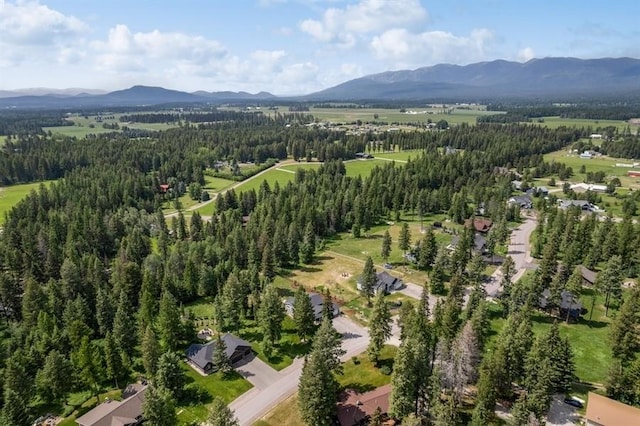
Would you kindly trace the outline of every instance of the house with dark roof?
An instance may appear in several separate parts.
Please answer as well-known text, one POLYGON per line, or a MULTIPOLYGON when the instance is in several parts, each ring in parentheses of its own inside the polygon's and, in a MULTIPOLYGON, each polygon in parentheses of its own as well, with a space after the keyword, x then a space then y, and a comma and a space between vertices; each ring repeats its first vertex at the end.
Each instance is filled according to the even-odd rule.
POLYGON ((595 205, 586 200, 560 200, 559 203, 560 208, 565 210, 571 207, 577 207, 584 211, 588 211, 591 212, 599 210, 595 205))
MULTIPOLYGON (((321 321, 323 314, 325 299, 325 297, 318 293, 312 292, 308 294, 314 314, 315 321, 321 321)), ((284 304, 285 312, 292 318, 294 313, 295 307, 295 297, 289 297, 284 300, 284 304)), ((333 306, 332 312, 334 317, 338 316, 340 312, 339 307, 335 302, 331 302, 333 306)))
POLYGON ((531 198, 527 195, 523 195, 519 196, 513 196, 508 199, 507 203, 513 205, 517 205, 521 208, 526 209, 531 209, 533 206, 531 198))
MULTIPOLYGON (((583 307, 580 301, 570 292, 566 290, 562 290, 560 297, 560 311, 563 315, 567 315, 571 318, 576 319, 582 314, 582 309, 583 307)), ((550 308, 550 303, 551 293, 549 289, 545 289, 539 299, 539 304, 540 308, 545 310, 550 308)))
MULTIPOLYGON (((376 282, 374 286, 374 293, 376 294, 382 291, 388 293, 398 290, 404 287, 404 284, 402 280, 391 275, 388 272, 384 271, 376 274, 376 282)), ((357 281, 357 289, 362 291, 362 286, 361 277, 357 281)))
MULTIPOLYGON (((216 371, 213 361, 213 356, 216 345, 217 338, 205 344, 191 344, 186 351, 187 363, 202 374, 210 374, 216 371)), ((242 339, 229 333, 226 333, 220 336, 226 347, 225 353, 232 364, 236 363, 251 354, 251 345, 242 339)))
POLYGON ((640 425, 640 409, 600 395, 589 391, 585 417, 587 426, 607 426, 640 425))
POLYGON ((386 385, 365 393, 359 393, 350 389, 342 393, 340 396, 337 408, 337 415, 340 426, 351 426, 367 424, 371 417, 378 407, 385 418, 389 408, 389 398, 391 391, 391 384, 386 385))
POLYGON ((76 423, 81 426, 134 426, 141 425, 143 421, 142 415, 144 398, 147 388, 146 384, 135 383, 128 386, 123 392, 123 401, 107 400, 77 419, 76 423))
MULTIPOLYGON (((486 238, 478 233, 474 233, 474 244, 472 249, 475 253, 482 254, 486 252, 486 248, 487 242, 486 238)), ((456 235, 453 236, 450 244, 446 247, 449 251, 453 251, 457 246, 459 242, 460 237, 456 235)))

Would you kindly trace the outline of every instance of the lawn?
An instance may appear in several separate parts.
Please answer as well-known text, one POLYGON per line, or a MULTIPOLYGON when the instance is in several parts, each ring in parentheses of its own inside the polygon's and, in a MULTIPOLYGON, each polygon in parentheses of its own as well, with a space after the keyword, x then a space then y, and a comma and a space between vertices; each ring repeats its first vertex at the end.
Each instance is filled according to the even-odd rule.
POLYGON ((41 182, 13 185, 5 187, 0 187, 0 224, 4 222, 5 213, 10 211, 13 206, 15 205, 33 190, 37 191, 41 184, 49 185, 52 181, 41 182))
MULTIPOLYGON (((63 421, 58 424, 61 426, 76 426, 76 419, 80 417, 92 409, 97 405, 92 393, 88 391, 84 391, 82 392, 77 392, 72 394, 68 397, 67 404, 63 407, 64 411, 71 413, 63 421)), ((119 389, 111 390, 100 394, 99 398, 102 403, 107 398, 113 400, 121 400, 122 391, 119 389)))
POLYGON ((65 126, 45 127, 42 129, 46 132, 51 131, 52 134, 59 134, 72 137, 83 138, 90 134, 95 134, 108 133, 116 131, 117 133, 117 130, 103 128, 101 125, 96 125, 95 127, 72 125, 74 126, 65 126))
MULTIPOLYGON (((611 360, 611 356, 609 340, 609 332, 611 319, 617 311, 609 309, 609 317, 604 317, 603 297, 597 296, 592 320, 589 321, 590 312, 585 314, 580 322, 576 324, 568 324, 559 321, 561 335, 568 338, 574 352, 576 368, 576 374, 579 380, 599 384, 604 383, 608 374, 608 370, 611 360)), ((541 312, 535 312, 533 316, 533 330, 536 335, 546 332, 555 319, 541 312)), ((499 317, 500 310, 497 305, 490 305, 491 318, 491 327, 494 338, 506 324, 506 319, 499 317)), ((580 299, 584 307, 589 311, 591 310, 593 290, 584 288, 580 299)))
MULTIPOLYGON (((203 376, 196 372, 186 364, 182 364, 185 373, 187 385, 193 383, 206 390, 211 397, 216 396, 220 397, 227 403, 232 401, 242 394, 251 389, 252 385, 238 374, 234 372, 225 379, 220 373, 215 373, 208 376, 203 376)), ((201 422, 205 420, 208 414, 208 404, 201 405, 182 405, 177 407, 177 411, 179 424, 183 425, 192 424, 192 422, 201 422)))
MULTIPOLYGON (((355 389, 361 392, 365 392, 390 383, 391 375, 385 375, 381 373, 379 369, 375 368, 367 358, 366 354, 362 354, 356 357, 357 363, 356 365, 352 359, 343 363, 344 369, 344 374, 337 376, 338 381, 342 389, 350 388, 355 389)), ((298 394, 296 393, 279 404, 275 407, 260 420, 253 425, 255 426, 304 426, 298 407, 298 394)), ((393 346, 385 345, 381 354, 380 365, 392 367, 397 348, 393 346)))

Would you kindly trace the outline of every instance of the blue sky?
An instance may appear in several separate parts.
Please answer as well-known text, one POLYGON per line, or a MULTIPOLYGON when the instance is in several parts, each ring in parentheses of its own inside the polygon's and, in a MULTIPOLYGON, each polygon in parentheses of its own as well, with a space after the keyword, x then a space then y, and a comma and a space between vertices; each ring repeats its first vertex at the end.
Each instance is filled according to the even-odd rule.
POLYGON ((0 0, 0 90, 33 87, 67 88, 76 87, 110 90, 122 89, 135 84, 156 85, 186 91, 242 90, 252 92, 264 90, 277 94, 301 94, 316 91, 360 76, 389 70, 410 69, 441 63, 465 64, 496 59, 523 61, 536 57, 567 56, 586 58, 631 56, 640 58, 640 1, 632 0, 305 0, 0 0))

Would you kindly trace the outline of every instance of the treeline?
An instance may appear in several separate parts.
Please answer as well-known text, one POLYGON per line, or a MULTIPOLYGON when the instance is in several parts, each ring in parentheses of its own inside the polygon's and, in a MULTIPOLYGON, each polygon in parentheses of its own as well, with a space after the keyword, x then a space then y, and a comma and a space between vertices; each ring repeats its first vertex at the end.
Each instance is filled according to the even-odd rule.
POLYGON ((513 122, 528 122, 542 117, 557 116, 561 118, 578 119, 603 120, 628 120, 632 118, 640 117, 640 104, 632 102, 621 104, 601 104, 597 103, 583 104, 559 105, 519 105, 495 103, 487 105, 487 111, 506 111, 506 114, 501 114, 481 116, 477 118, 478 122, 508 123, 513 122))
POLYGON ((9 112, 5 111, 0 114, 0 135, 12 135, 35 134, 42 133, 42 127, 48 127, 74 125, 65 119, 65 114, 59 111, 55 112, 29 111, 9 112))

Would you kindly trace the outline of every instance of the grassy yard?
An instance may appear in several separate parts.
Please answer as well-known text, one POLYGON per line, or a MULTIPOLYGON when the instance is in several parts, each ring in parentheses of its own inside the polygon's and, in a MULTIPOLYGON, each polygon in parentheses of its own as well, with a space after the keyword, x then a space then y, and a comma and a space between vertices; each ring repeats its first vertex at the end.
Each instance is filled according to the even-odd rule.
MULTIPOLYGON (((206 390, 211 397, 218 396, 228 403, 247 391, 252 387, 251 384, 235 372, 225 378, 221 374, 217 373, 206 376, 201 375, 185 364, 182 365, 185 371, 187 384, 194 383, 206 390)), ((208 414, 208 404, 200 405, 182 405, 177 408, 178 419, 180 425, 186 425, 195 422, 201 422, 205 420, 208 414)))
POLYGON ((46 181, 42 182, 15 185, 4 187, 0 187, 0 224, 4 222, 5 213, 11 210, 11 208, 21 200, 33 190, 38 190, 39 187, 43 182, 46 186, 55 181, 46 181))
MULTIPOLYGON (((609 339, 610 322, 616 311, 609 309, 609 317, 605 317, 605 313, 602 296, 596 297, 596 303, 593 312, 593 319, 589 321, 592 302, 592 290, 584 288, 582 293, 581 302, 588 311, 578 324, 568 324, 559 321, 561 335, 569 339, 575 356, 576 374, 580 380, 592 383, 603 383, 606 379, 611 359, 609 339)), ((546 332, 554 321, 552 317, 537 311, 533 316, 533 330, 536 335, 546 332)), ((499 316, 500 310, 497 305, 490 305, 491 317, 491 327, 494 338, 506 324, 506 319, 499 316)))
MULTIPOLYGON (((356 358, 357 364, 352 360, 343 363, 344 369, 344 374, 337 376, 338 381, 342 389, 352 388, 361 392, 365 392, 390 383, 391 375, 385 375, 368 360, 366 354, 362 354, 356 358)), ((298 407, 298 394, 296 393, 279 404, 275 407, 260 420, 253 425, 255 426, 304 426, 298 407)), ((397 348, 393 346, 386 345, 383 349, 380 361, 380 366, 387 366, 392 367, 397 348)))

